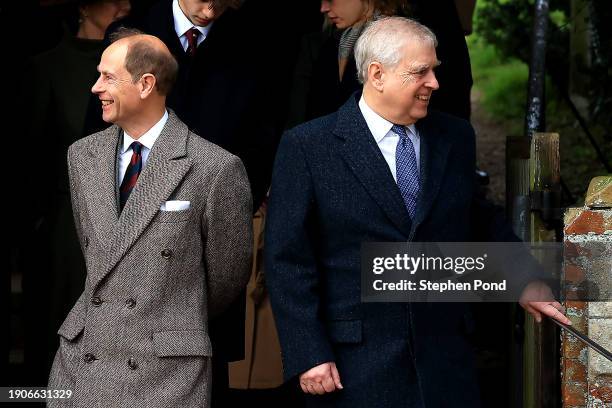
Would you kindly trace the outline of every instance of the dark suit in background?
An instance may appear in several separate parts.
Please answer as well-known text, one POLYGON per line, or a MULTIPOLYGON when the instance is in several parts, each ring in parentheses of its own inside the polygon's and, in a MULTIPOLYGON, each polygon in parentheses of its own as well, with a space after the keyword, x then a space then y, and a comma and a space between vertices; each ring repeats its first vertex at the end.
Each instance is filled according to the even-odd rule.
POLYGON ((331 26, 322 31, 308 34, 302 39, 301 49, 295 69, 287 127, 292 127, 312 119, 334 112, 347 100, 350 95, 361 88, 357 78, 357 74, 354 57, 350 56, 342 80, 338 74, 338 49, 341 31, 331 26))
POLYGON ((473 83, 471 69, 470 58, 463 30, 454 0, 439 0, 435 1, 421 0, 412 1, 415 19, 429 28, 435 33, 438 40, 438 45, 436 49, 439 58, 442 63, 436 70, 436 75, 440 84, 440 88, 434 95, 431 101, 430 108, 438 110, 468 120, 470 119, 471 109, 470 92, 473 83))
POLYGON ((121 26, 133 27, 160 38, 168 47, 179 63, 178 79, 168 98, 168 105, 191 130, 241 158, 246 168, 254 198, 254 208, 257 209, 268 189, 276 141, 271 118, 274 112, 270 110, 267 102, 271 92, 263 90, 263 79, 256 59, 259 55, 254 48, 253 39, 238 10, 228 9, 214 22, 205 40, 198 46, 195 56, 191 57, 186 54, 175 31, 171 0, 163 0, 154 5, 144 16, 126 19, 115 24, 108 30, 112 32, 121 26))
POLYGON ((433 407, 446 406, 450 397, 453 406, 474 407, 479 404, 471 349, 466 339, 470 321, 469 309, 463 304, 439 304, 360 303, 360 250, 362 242, 457 242, 484 239, 515 242, 515 237, 494 208, 474 198, 475 143, 473 130, 467 122, 435 111, 416 123, 421 142, 420 196, 412 223, 393 177, 358 107, 358 93, 347 101, 338 112, 294 128, 283 136, 275 162, 266 235, 266 259, 268 283, 283 353, 285 375, 288 380, 324 362, 335 360, 344 389, 320 396, 308 396, 310 403, 317 406, 367 407, 424 406, 433 407))

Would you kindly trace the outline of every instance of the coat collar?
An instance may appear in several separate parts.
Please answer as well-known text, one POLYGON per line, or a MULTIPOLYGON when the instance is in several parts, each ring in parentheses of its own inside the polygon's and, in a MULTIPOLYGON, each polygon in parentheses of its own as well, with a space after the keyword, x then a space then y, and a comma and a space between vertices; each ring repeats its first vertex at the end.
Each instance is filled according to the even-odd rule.
POLYGON ((416 126, 421 137, 420 176, 420 189, 415 218, 411 220, 405 206, 399 189, 358 107, 358 102, 361 93, 357 92, 339 109, 335 128, 333 130, 334 135, 343 140, 342 155, 351 170, 396 227, 410 239, 414 237, 417 228, 424 221, 436 198, 443 175, 450 144, 448 138, 444 136, 446 132, 441 123, 437 123, 432 117, 427 117, 417 122, 416 126))

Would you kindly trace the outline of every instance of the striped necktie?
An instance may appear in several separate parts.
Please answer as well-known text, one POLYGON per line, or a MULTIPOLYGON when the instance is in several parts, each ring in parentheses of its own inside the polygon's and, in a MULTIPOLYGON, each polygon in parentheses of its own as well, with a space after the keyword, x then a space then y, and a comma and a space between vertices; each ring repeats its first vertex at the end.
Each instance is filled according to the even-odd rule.
POLYGON ((392 131, 400 137, 396 149, 396 171, 397 183, 406 207, 412 220, 415 214, 419 188, 419 177, 416 156, 414 146, 407 134, 405 126, 397 125, 393 125, 392 131))
POLYGON ((120 188, 120 209, 123 209, 131 193, 135 186, 142 169, 142 151, 143 145, 135 140, 130 146, 133 153, 129 164, 127 168, 122 182, 120 188))

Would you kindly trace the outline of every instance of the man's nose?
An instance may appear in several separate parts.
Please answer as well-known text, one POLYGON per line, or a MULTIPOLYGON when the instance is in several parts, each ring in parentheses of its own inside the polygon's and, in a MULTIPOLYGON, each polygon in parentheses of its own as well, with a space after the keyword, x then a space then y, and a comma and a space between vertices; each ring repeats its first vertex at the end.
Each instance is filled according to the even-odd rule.
POLYGON ((428 79, 427 86, 433 90, 435 90, 439 89, 439 85, 438 81, 434 72, 432 70, 431 75, 432 76, 428 79))
POLYGON ((102 76, 100 75, 94 84, 91 89, 91 92, 95 94, 98 94, 103 92, 101 84, 101 80, 102 76))
POLYGON ((326 13, 330 11, 330 1, 326 0, 322 0, 321 3, 320 12, 322 13, 326 13))

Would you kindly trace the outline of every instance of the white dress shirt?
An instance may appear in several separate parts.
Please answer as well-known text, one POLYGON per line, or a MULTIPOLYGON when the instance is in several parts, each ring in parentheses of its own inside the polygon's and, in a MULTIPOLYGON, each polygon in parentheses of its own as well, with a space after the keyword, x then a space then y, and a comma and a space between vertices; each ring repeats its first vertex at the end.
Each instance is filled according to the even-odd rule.
MULTIPOLYGON (((396 148, 400 137, 391 130, 394 124, 385 119, 372 110, 367 104, 362 96, 359 102, 359 107, 364 118, 392 174, 395 181, 397 182, 396 169, 396 148)), ((414 147, 417 164, 417 168, 420 172, 420 137, 414 124, 405 127, 408 131, 406 132, 414 147)))
POLYGON ((172 5, 173 9, 174 25, 175 31, 185 51, 187 50, 189 44, 187 39, 186 32, 192 28, 196 28, 200 33, 197 40, 197 47, 204 41, 210 30, 213 24, 213 21, 205 27, 196 26, 191 22, 183 12, 179 5, 178 0, 174 0, 172 5))
POLYGON ((159 136, 164 126, 168 119, 168 113, 166 110, 161 119, 151 128, 138 139, 133 139, 127 132, 123 131, 123 137, 122 144, 119 151, 117 167, 117 185, 120 186, 132 157, 133 152, 130 145, 136 140, 144 146, 141 150, 142 164, 142 170, 144 168, 150 152, 155 142, 159 136))

